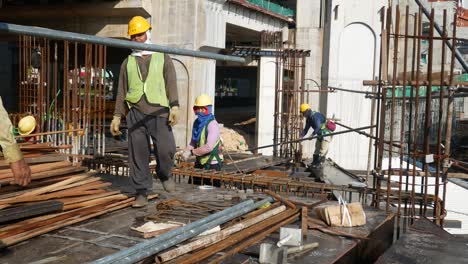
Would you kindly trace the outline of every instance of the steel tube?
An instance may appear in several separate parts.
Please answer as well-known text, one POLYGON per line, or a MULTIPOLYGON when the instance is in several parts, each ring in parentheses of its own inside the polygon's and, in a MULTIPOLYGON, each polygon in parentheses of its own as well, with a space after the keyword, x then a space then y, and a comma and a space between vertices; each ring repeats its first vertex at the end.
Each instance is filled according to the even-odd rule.
MULTIPOLYGON (((276 144, 267 145, 249 149, 245 151, 251 151, 266 148, 277 146, 279 145, 292 143, 315 139, 319 137, 320 136, 311 136, 309 137, 300 139, 289 141, 283 142, 276 144)), ((342 134, 359 131, 362 130, 369 129, 373 127, 377 127, 374 125, 370 125, 372 126, 367 126, 349 130, 336 132, 324 135, 321 137, 327 137, 342 134)))
POLYGON ((217 213, 211 215, 207 217, 191 223, 182 227, 178 228, 174 230, 152 239, 136 245, 126 250, 120 251, 114 254, 104 257, 93 262, 94 264, 103 263, 111 263, 110 260, 120 258, 118 257, 123 257, 133 251, 136 251, 143 248, 148 246, 155 242, 160 242, 175 236, 181 233, 188 231, 195 226, 202 225, 219 217, 223 214, 228 213, 234 211, 243 206, 247 206, 253 204, 253 200, 248 200, 244 202, 232 207, 217 213))
POLYGON ((84 34, 50 29, 39 27, 25 26, 14 24, 0 22, 0 32, 19 35, 28 35, 38 37, 43 37, 51 39, 72 41, 76 42, 98 44, 120 48, 124 48, 144 50, 167 53, 170 54, 195 57, 225 61, 229 61, 241 63, 245 63, 245 59, 240 57, 224 55, 208 52, 190 50, 170 47, 154 44, 149 44, 139 43, 131 41, 100 37, 84 34))
POLYGON ((268 202, 273 202, 273 198, 269 197, 254 204, 251 199, 242 203, 224 210, 220 212, 216 213, 187 225, 169 232, 150 240, 127 249, 97 260, 91 263, 134 263, 152 255, 156 254, 163 250, 168 248, 208 230, 253 210, 268 202))

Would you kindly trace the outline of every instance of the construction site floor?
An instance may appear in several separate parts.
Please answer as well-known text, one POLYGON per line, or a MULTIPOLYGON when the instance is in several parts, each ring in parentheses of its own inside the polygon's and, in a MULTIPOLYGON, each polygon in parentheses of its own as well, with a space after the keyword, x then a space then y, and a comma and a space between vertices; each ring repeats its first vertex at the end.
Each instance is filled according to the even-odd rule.
MULTIPOLYGON (((166 199, 175 198, 189 202, 194 202, 219 199, 220 194, 232 194, 232 203, 239 203, 235 199, 236 191, 216 188, 212 190, 200 190, 198 186, 185 183, 178 183, 176 192, 169 194, 163 191, 159 181, 154 181, 154 192, 160 194, 159 198, 150 201, 149 205, 141 209, 127 208, 95 218, 36 237, 6 249, 0 252, 0 262, 13 264, 24 263, 42 264, 51 263, 84 263, 103 257, 145 241, 139 233, 129 228, 143 224, 145 217, 156 212, 155 204, 166 199)), ((337 261, 346 261, 342 263, 349 263, 362 260, 370 257, 375 260, 391 243, 393 234, 393 217, 389 217, 384 211, 366 208, 367 223, 364 227, 344 228, 339 228, 343 231, 356 235, 370 237, 364 241, 325 234, 314 230, 309 230, 305 243, 314 242, 319 242, 319 248, 294 258, 290 263, 320 263, 333 263, 337 261)), ((246 261, 259 254, 259 243, 230 258, 231 259, 222 263, 240 263, 246 261)), ((105 176, 104 178, 112 179, 113 183, 124 191, 128 191, 128 177, 105 176)), ((279 234, 275 233, 262 242, 277 243, 279 234)), ((319 201, 309 198, 289 197, 310 204, 319 201)), ((257 198, 263 194, 254 193, 247 198, 257 198)), ((309 212, 310 216, 314 216, 314 212, 309 212)))
POLYGON ((408 263, 422 264, 431 263, 468 263, 468 242, 466 238, 459 238, 452 235, 447 232, 427 219, 421 218, 416 221, 413 225, 409 227, 406 233, 402 235, 388 251, 378 259, 377 264, 390 263, 400 264, 408 263))

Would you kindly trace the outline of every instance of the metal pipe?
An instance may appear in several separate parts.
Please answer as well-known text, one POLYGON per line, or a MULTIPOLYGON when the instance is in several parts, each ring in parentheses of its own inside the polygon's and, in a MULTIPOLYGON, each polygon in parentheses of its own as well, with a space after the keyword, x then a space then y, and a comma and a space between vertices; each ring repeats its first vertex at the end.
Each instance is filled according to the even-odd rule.
POLYGON ((123 257, 127 255, 131 252, 144 248, 151 244, 155 241, 163 241, 177 235, 188 231, 195 226, 202 225, 219 217, 223 214, 225 214, 238 209, 243 206, 247 206, 253 204, 253 200, 248 200, 244 202, 217 213, 211 215, 207 217, 191 223, 182 227, 166 233, 153 239, 144 242, 136 245, 126 250, 120 251, 114 254, 104 257, 93 262, 94 264, 103 263, 108 263, 108 261, 121 257, 123 257))
POLYGON ((187 225, 176 229, 150 240, 108 256, 97 260, 91 263, 97 264, 100 263, 134 263, 152 255, 156 254, 163 250, 168 248, 208 230, 255 209, 268 202, 273 202, 273 198, 269 197, 254 204, 251 199, 242 203, 224 210, 220 212, 216 213, 187 225))
MULTIPOLYGON (((455 43, 453 46, 448 39, 444 39, 445 44, 449 47, 454 54, 459 63, 461 64, 464 70, 468 73, 468 66, 462 55, 459 51, 455 46, 455 43)), ((420 0, 415 0, 415 1, 419 6, 424 14, 428 19, 431 19, 431 15, 429 12, 420 0)), ((439 34, 443 37, 443 32, 439 25, 434 20, 433 26, 439 34)))
POLYGON ((222 230, 222 231, 209 235, 194 241, 161 254, 156 257, 160 262, 168 261, 185 254, 216 243, 227 238, 231 235, 235 233, 240 232, 253 225, 261 222, 266 220, 269 221, 271 217, 280 213, 286 210, 286 206, 282 205, 282 206, 269 210, 262 214, 258 216, 243 221, 239 223, 222 230))
POLYGON ((59 40, 65 40, 83 43, 87 43, 100 44, 120 48, 125 48, 161 52, 170 54, 195 57, 219 60, 224 61, 229 61, 241 63, 245 63, 245 59, 241 57, 217 54, 209 52, 189 50, 164 46, 155 44, 149 44, 139 43, 131 41, 100 37, 84 34, 50 29, 39 27, 25 26, 14 24, 0 22, 0 32, 19 35, 27 35, 59 40))
MULTIPOLYGON (((249 149, 245 151, 251 151, 266 148, 273 147, 284 144, 287 144, 299 142, 307 140, 310 140, 318 138, 320 136, 316 135, 318 136, 312 136, 305 138, 289 141, 277 143, 278 144, 272 144, 258 147, 249 149)), ((336 135, 343 134, 351 132, 355 132, 361 130, 370 129, 368 128, 377 127, 374 125, 370 125, 372 126, 367 126, 349 130, 331 133, 330 134, 322 135, 322 137, 327 137, 336 135)))

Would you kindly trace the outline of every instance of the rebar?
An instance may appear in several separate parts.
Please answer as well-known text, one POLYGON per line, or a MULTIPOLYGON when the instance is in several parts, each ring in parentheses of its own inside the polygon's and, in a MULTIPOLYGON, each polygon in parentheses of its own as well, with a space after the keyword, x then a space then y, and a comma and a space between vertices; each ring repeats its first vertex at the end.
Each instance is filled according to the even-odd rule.
POLYGON ((450 74, 447 80, 445 70, 447 58, 446 53, 448 40, 452 41, 453 48, 457 40, 456 33, 456 13, 454 17, 452 36, 448 37, 448 28, 447 11, 443 10, 443 28, 440 32, 442 37, 434 37, 435 21, 435 10, 431 9, 429 17, 430 32, 423 36, 421 15, 424 11, 421 7, 418 13, 414 14, 413 33, 409 32, 410 21, 409 7, 405 8, 405 20, 400 20, 400 6, 388 7, 386 21, 382 31, 381 64, 379 76, 383 76, 377 82, 373 80, 364 81, 364 83, 382 86, 383 93, 377 97, 382 107, 379 111, 380 120, 377 141, 377 158, 375 166, 374 183, 375 196, 373 205, 377 207, 383 202, 387 211, 396 210, 397 216, 397 236, 402 226, 404 232, 406 227, 419 217, 425 217, 432 220, 438 225, 442 225, 445 214, 446 182, 450 156, 450 144, 452 132, 452 123, 455 119, 454 110, 461 108, 461 101, 455 98, 455 85, 461 85, 461 82, 455 82, 453 77, 456 53, 452 51, 450 61, 450 74), (427 64, 423 68, 421 62, 422 38, 427 42, 427 64), (397 172, 392 161, 393 154, 398 152, 399 162, 397 172), (388 169, 383 171, 382 164, 384 158, 388 158, 388 169), (390 51, 385 44, 393 43, 392 56, 388 58, 390 51), (440 69, 436 68, 434 63, 439 57, 441 61, 440 69), (429 207, 434 209, 430 216, 426 215, 429 207), (403 170, 403 161, 407 162, 406 170, 403 170), (422 174, 417 171, 417 167, 422 168, 422 174), (438 44, 442 45, 442 49, 436 49, 438 44), (411 75, 408 69, 410 59, 411 75), (390 79, 387 71, 391 68, 390 79), (412 48, 408 48, 411 39, 412 48), (398 142, 398 147, 393 144, 398 142))

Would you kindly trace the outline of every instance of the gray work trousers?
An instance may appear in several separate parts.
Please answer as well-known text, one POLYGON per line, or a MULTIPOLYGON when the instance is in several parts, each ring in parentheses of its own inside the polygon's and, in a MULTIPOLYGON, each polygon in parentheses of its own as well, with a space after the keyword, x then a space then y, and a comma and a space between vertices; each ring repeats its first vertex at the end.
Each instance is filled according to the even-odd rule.
POLYGON ((174 137, 172 130, 167 117, 153 116, 144 114, 135 108, 131 108, 126 118, 128 129, 129 168, 132 186, 136 189, 137 193, 145 194, 152 189, 153 182, 149 166, 151 150, 150 141, 150 136, 154 146, 153 152, 157 161, 156 170, 157 176, 162 181, 168 180, 171 176, 171 171, 174 165, 174 157, 176 149, 174 137))

